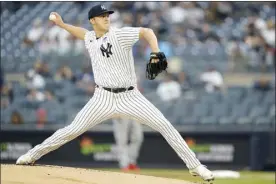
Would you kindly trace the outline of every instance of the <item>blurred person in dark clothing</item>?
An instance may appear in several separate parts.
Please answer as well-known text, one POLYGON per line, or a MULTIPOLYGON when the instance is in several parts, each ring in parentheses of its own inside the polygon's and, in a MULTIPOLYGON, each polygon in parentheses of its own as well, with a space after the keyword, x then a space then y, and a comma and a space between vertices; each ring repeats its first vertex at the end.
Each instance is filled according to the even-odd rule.
POLYGON ((254 80, 253 87, 253 88, 257 90, 264 91, 271 90, 272 88, 271 82, 268 80, 264 78, 261 78, 259 79, 255 81, 254 80))
POLYGON ((74 83, 76 80, 76 78, 73 73, 70 67, 65 65, 60 67, 55 75, 54 79, 56 79, 54 80, 58 82, 61 81, 66 80, 74 83))
POLYGON ((212 31, 209 24, 204 24, 202 27, 201 31, 199 35, 199 41, 204 42, 209 41, 207 40, 212 40, 218 42, 220 42, 220 38, 216 33, 212 31))
POLYGON ((257 68, 262 65, 264 64, 265 60, 266 51, 265 48, 265 41, 261 35, 259 31, 256 27, 254 23, 255 22, 249 22, 249 24, 247 26, 247 31, 244 40, 247 45, 249 49, 249 54, 250 60, 248 64, 249 64, 249 67, 253 68, 257 68))
POLYGON ((41 64, 41 67, 39 71, 39 74, 45 78, 51 78, 52 76, 51 72, 50 72, 48 64, 44 62, 44 63, 41 64))
POLYGON ((245 44, 238 39, 234 37, 232 38, 231 38, 227 44, 226 48, 226 52, 228 56, 228 59, 230 71, 236 71, 241 69, 241 70, 245 69, 246 65, 247 65, 247 61, 246 57, 247 55, 245 47, 245 44))
POLYGON ((11 115, 10 120, 11 124, 23 124, 24 122, 22 115, 17 111, 13 111, 11 115))
POLYGON ((14 93, 12 87, 13 86, 9 83, 6 83, 3 87, 1 91, 1 100, 2 98, 6 98, 8 99, 8 103, 11 104, 13 102, 14 98, 14 93))
POLYGON ((46 91, 45 92, 45 100, 50 101, 56 100, 55 99, 55 97, 53 91, 49 90, 48 90, 46 91))

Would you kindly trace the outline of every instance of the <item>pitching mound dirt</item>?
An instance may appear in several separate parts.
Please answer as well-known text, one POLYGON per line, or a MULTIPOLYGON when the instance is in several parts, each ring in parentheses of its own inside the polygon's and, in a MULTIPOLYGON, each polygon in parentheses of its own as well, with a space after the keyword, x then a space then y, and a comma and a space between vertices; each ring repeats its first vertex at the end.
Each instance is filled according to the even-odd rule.
POLYGON ((156 177, 131 174, 123 173, 102 171, 96 170, 75 168, 54 166, 27 166, 9 165, 1 164, 1 184, 195 184, 187 181, 171 179, 156 177))

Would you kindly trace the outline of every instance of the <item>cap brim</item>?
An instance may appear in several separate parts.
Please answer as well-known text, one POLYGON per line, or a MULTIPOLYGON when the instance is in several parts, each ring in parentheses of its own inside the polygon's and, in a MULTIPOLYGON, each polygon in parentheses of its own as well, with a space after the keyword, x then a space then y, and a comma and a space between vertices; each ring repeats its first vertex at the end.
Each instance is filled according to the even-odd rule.
POLYGON ((106 13, 113 14, 115 12, 111 10, 106 10, 108 11, 104 11, 99 14, 98 14, 94 17, 99 16, 106 13))

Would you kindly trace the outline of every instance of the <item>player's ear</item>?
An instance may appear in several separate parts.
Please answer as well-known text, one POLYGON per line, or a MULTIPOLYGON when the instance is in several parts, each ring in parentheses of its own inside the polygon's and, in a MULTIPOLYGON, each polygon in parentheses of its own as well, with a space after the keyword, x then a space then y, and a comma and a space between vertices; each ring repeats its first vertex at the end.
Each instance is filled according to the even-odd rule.
POLYGON ((95 18, 91 18, 90 20, 89 18, 89 22, 93 25, 95 24, 95 18))

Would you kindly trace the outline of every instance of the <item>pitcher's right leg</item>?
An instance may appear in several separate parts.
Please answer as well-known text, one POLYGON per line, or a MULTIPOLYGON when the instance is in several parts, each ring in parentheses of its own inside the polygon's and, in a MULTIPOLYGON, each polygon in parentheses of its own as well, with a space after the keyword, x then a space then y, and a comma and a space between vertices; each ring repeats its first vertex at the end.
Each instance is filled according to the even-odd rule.
POLYGON ((109 92, 102 89, 96 88, 94 95, 89 101, 76 116, 71 124, 63 128, 56 131, 53 135, 48 138, 43 142, 27 152, 26 154, 21 156, 17 161, 16 164, 30 164, 34 162, 40 158, 44 155, 52 151, 57 149, 68 142, 72 140, 83 133, 90 128, 100 123, 105 120, 110 118, 113 114, 114 110, 115 110, 113 102, 113 94, 109 92))

